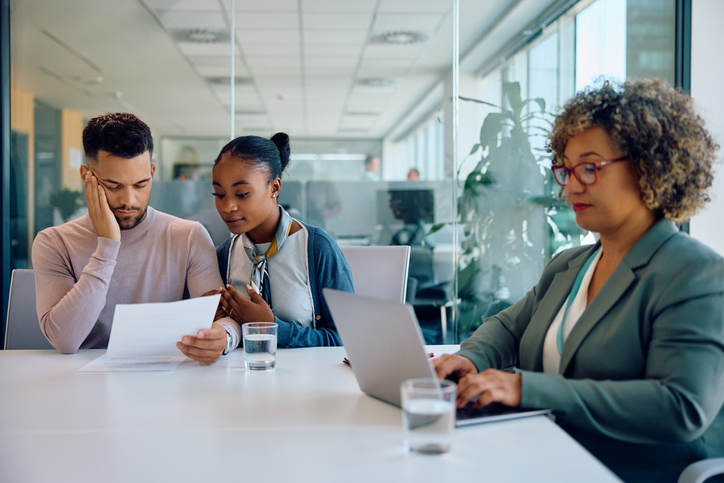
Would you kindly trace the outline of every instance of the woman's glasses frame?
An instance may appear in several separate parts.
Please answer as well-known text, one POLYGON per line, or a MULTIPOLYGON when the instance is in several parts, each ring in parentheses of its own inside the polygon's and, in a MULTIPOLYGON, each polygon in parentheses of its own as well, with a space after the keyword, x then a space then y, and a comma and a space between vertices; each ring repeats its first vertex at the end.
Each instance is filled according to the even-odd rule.
POLYGON ((628 159, 627 155, 621 157, 609 160, 604 160, 593 163, 581 163, 571 169, 563 165, 557 165, 552 167, 552 170, 556 183, 561 186, 565 187, 573 174, 578 181, 583 185, 591 185, 597 182, 597 178, 598 170, 602 167, 617 162, 623 161, 628 159), (590 182, 590 169, 593 169, 593 180, 590 182))

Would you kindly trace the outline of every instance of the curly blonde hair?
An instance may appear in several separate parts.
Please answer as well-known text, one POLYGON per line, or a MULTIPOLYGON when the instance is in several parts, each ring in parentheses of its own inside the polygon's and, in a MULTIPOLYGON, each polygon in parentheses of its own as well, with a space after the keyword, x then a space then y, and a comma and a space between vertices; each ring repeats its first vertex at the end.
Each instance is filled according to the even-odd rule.
POLYGON ((681 91, 671 88, 662 80, 644 80, 619 84, 606 82, 600 87, 584 89, 565 104, 562 111, 556 118, 546 147, 553 156, 553 165, 562 165, 564 152, 569 139, 584 130, 596 126, 603 128, 634 167, 644 202, 657 216, 679 221, 689 218, 710 200, 707 191, 713 181, 712 166, 718 146, 704 127, 704 122, 694 109, 692 99, 681 91))

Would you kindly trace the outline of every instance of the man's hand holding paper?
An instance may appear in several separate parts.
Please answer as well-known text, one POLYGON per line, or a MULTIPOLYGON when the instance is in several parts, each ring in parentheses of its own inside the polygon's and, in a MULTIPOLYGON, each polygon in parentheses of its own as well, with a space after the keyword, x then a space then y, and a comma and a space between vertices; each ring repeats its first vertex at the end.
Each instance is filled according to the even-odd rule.
POLYGON ((139 364, 139 370, 159 370, 151 368, 155 364, 164 363, 162 370, 172 370, 190 354, 201 362, 215 362, 221 352, 216 349, 217 354, 215 360, 210 354, 218 343, 220 330, 224 347, 226 343, 226 333, 222 326, 212 323, 221 295, 208 296, 168 303, 122 304, 116 305, 107 353, 97 362, 93 362, 80 370, 100 371, 129 370, 132 364, 139 364), (122 362, 122 369, 114 369, 114 361, 122 362), (186 338, 190 344, 178 343, 186 338), (178 344, 184 346, 184 351, 180 351, 178 344))

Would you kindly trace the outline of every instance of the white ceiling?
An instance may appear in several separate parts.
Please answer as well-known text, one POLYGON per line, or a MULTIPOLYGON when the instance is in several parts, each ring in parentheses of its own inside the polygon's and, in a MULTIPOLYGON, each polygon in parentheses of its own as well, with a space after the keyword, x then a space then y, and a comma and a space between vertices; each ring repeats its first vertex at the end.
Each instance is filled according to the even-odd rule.
MULTIPOLYGON (((284 130, 297 137, 330 138, 383 138, 436 86, 452 64, 452 2, 448 0, 235 0, 235 75, 240 81, 235 88, 236 134, 268 134, 284 130), (376 42, 378 36, 395 32, 415 32, 422 40, 411 45, 393 45, 376 42)), ((50 105, 75 110, 87 118, 109 111, 131 111, 143 118, 158 135, 229 136, 231 91, 229 85, 214 83, 214 78, 231 77, 231 47, 229 42, 205 44, 174 40, 173 33, 186 29, 212 29, 229 36, 232 15, 231 0, 13 0, 11 4, 11 67, 12 87, 29 92, 50 105)), ((461 52, 470 51, 502 19, 523 1, 517 0, 461 0, 461 52)), ((554 0, 535 0, 536 8, 544 8, 554 0)))

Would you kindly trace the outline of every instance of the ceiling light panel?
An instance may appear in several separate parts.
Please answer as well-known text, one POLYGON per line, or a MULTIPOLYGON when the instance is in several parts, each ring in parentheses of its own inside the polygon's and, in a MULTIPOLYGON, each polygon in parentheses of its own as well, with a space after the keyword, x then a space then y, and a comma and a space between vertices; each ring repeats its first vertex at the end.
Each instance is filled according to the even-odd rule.
MULTIPOLYGON (((298 0, 235 0, 235 4, 234 7, 236 12, 298 12, 298 0)), ((222 0, 222 3, 226 12, 231 10, 231 0, 222 0)))
POLYGON ((372 14, 340 14, 318 13, 303 13, 303 26, 304 30, 338 31, 357 30, 368 31, 373 18, 372 14))
POLYGON ((391 94, 397 89, 401 82, 401 79, 397 78, 357 78, 354 87, 354 92, 360 93, 364 93, 372 95, 391 94))
POLYGON ((166 11, 158 13, 161 23, 167 30, 178 29, 218 29, 222 30, 227 28, 227 26, 222 13, 204 12, 186 12, 166 11))
POLYGON ((299 44, 300 38, 299 30, 236 30, 236 37, 237 41, 244 45, 263 44, 261 45, 278 44, 299 44))
POLYGON ((372 30, 380 32, 397 31, 432 32, 436 30, 443 19, 442 15, 429 14, 419 15, 403 14, 405 15, 387 14, 381 14, 376 17, 372 30))
POLYGON ((438 13, 443 14, 452 11, 452 0, 381 0, 377 10, 378 13, 438 13))
POLYGON ((318 12, 325 13, 334 12, 357 13, 374 13, 378 0, 301 0, 301 4, 303 12, 318 12))
MULTIPOLYGON (((230 61, 229 57, 225 56, 218 57, 189 57, 189 61, 197 68, 208 67, 222 67, 230 69, 230 61)), ((238 70, 241 59, 237 56, 235 66, 238 70)))
POLYGON ((235 25, 238 30, 299 30, 299 15, 296 13, 289 13, 283 12, 279 13, 243 12, 237 12, 235 18, 235 25))

